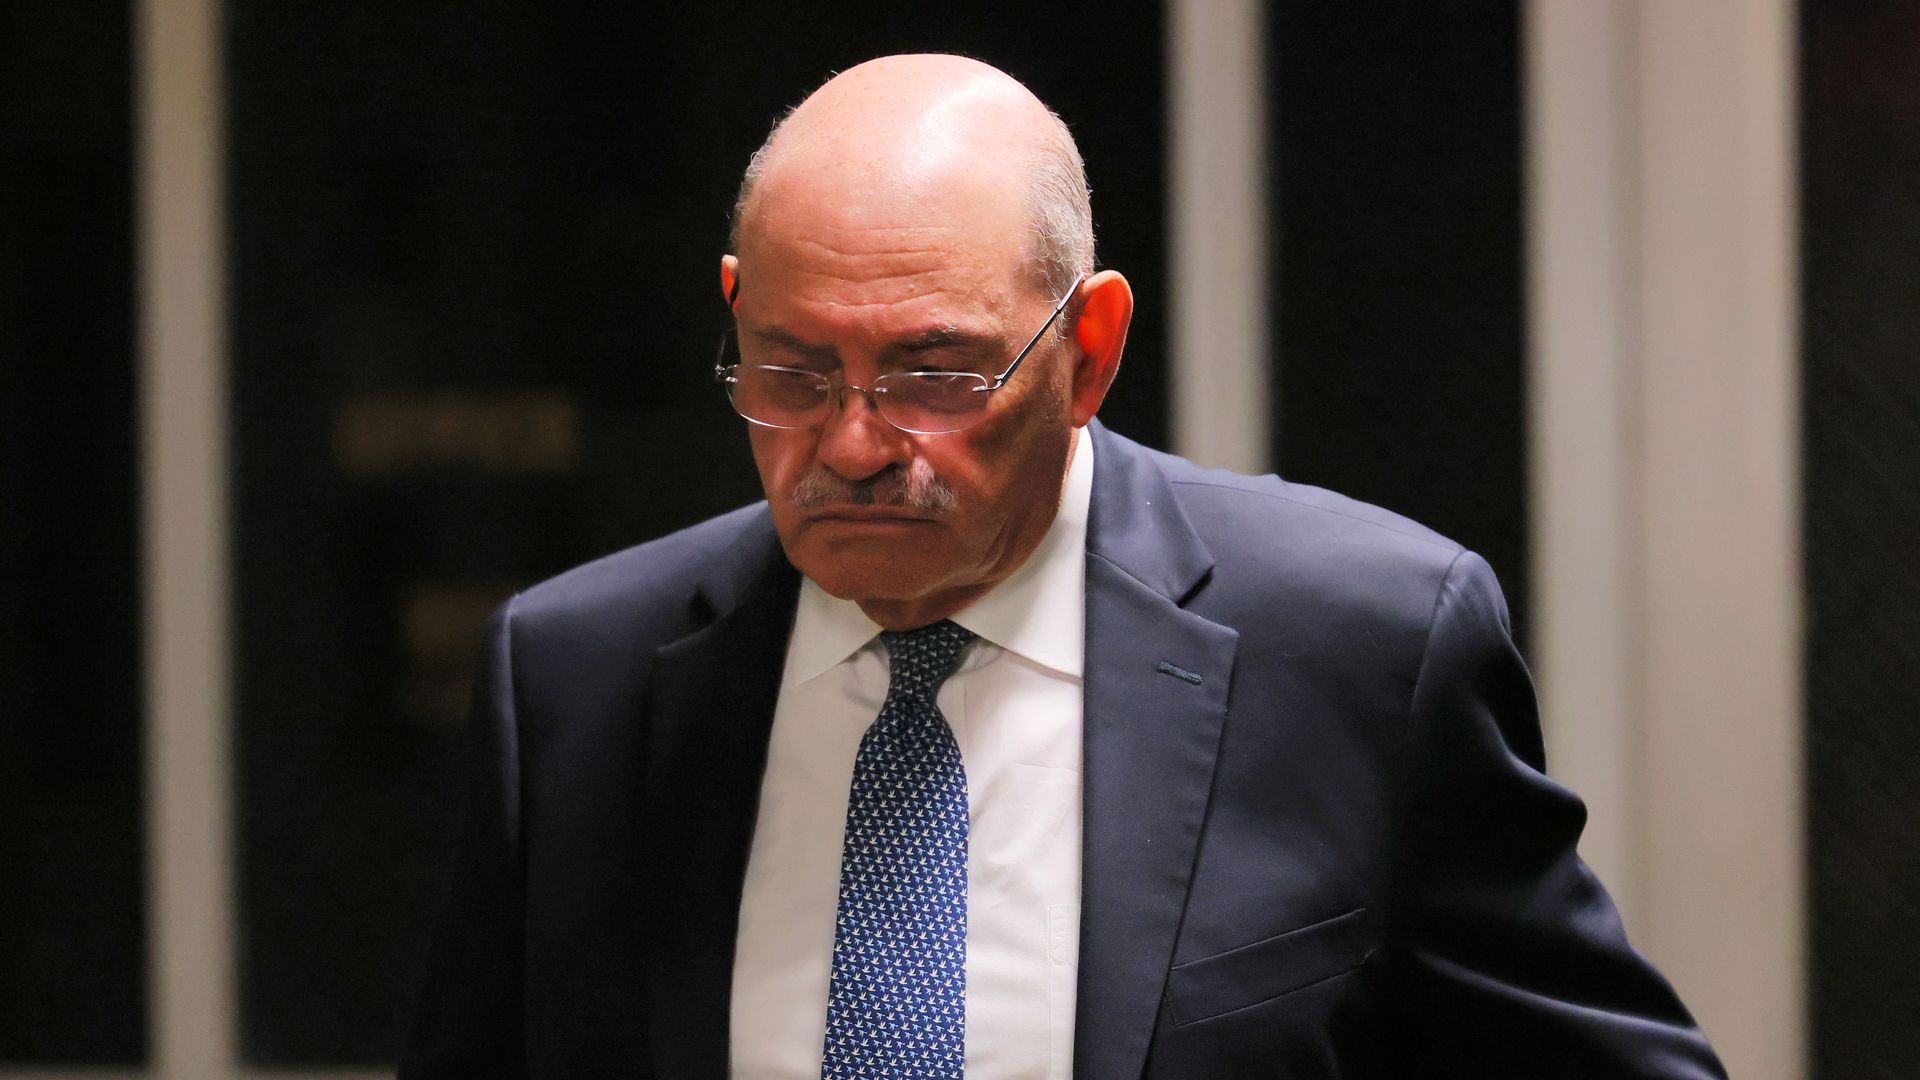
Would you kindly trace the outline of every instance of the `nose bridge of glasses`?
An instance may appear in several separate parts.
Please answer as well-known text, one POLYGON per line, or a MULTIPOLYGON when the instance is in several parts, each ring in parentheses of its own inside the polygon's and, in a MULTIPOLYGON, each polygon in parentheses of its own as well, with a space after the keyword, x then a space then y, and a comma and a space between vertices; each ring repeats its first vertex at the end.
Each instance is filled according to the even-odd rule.
POLYGON ((886 399, 884 390, 843 382, 837 378, 828 383, 826 397, 816 424, 823 440, 841 448, 842 453, 850 445, 866 448, 862 453, 877 453, 881 447, 894 447, 906 430, 879 404, 886 399), (847 397, 849 391, 853 391, 853 398, 864 402, 864 408, 857 407, 847 397))
POLYGON ((869 411, 876 413, 880 413, 880 395, 885 392, 876 386, 861 386, 841 379, 829 379, 827 383, 827 392, 831 402, 841 411, 845 411, 845 394, 850 391, 863 398, 869 411))
POLYGON ((868 422, 877 422, 881 427, 890 429, 899 427, 880 406, 885 394, 884 389, 871 386, 863 386, 844 381, 844 375, 837 373, 834 377, 823 379, 824 397, 820 407, 822 411, 816 423, 831 427, 844 427, 865 418, 868 422), (857 412, 849 406, 846 396, 849 391, 864 402, 865 409, 857 412))

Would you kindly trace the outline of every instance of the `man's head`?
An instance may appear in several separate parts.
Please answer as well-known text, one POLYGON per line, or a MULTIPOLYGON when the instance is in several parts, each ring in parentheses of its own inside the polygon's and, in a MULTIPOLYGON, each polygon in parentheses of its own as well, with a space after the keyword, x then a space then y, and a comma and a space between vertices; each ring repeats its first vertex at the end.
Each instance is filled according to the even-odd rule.
POLYGON ((1012 573, 1042 539, 1058 506, 1075 428, 1092 419, 1117 368, 1133 303, 1118 273, 1091 274, 1092 247, 1083 170, 1066 129, 1022 85, 987 65, 953 56, 899 56, 870 61, 830 80, 784 119, 752 162, 737 208, 733 255, 723 259, 722 286, 733 293, 743 361, 826 371, 838 386, 868 387, 887 372, 958 368, 994 376, 1004 370, 1076 279, 1080 281, 1054 333, 1043 334, 1014 377, 990 395, 978 423, 948 434, 911 434, 887 423, 858 390, 845 392, 823 422, 807 429, 751 428, 753 451, 783 545, 794 565, 832 594, 856 601, 884 627, 914 627, 950 615, 1012 573))

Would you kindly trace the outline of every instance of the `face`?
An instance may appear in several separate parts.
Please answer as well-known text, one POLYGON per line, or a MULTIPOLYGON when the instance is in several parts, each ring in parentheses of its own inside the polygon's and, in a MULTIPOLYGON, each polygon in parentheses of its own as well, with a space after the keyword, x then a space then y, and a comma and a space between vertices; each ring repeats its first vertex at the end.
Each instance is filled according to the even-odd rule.
MULTIPOLYGON (((1049 331, 1008 384, 991 394, 984 420, 959 432, 920 436, 891 427, 858 392, 847 392, 821 427, 785 430, 749 425, 752 450, 784 549, 794 565, 832 595, 856 601, 883 627, 919 626, 949 616, 1014 571, 1045 535, 1059 504, 1072 438, 1070 347, 1049 331)), ((743 235, 737 266, 742 283, 735 311, 743 356, 750 361, 837 371, 844 383, 865 387, 886 372, 934 368, 1000 373, 1047 318, 1054 302, 1023 268, 1025 220, 1019 200, 996 213, 993 200, 959 194, 942 213, 919 205, 913 217, 791 202, 768 208, 743 235)))

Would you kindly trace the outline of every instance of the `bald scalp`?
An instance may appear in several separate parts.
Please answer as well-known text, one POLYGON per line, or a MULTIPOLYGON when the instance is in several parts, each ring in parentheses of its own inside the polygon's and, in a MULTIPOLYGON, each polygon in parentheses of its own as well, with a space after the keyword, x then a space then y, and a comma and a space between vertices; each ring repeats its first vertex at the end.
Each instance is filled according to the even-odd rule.
POLYGON ((1066 125, 1019 82, 992 66, 960 56, 926 54, 880 57, 836 75, 780 120, 749 161, 733 211, 730 247, 739 253, 744 233, 754 225, 764 194, 788 174, 840 185, 851 200, 879 195, 912 198, 914 191, 965 175, 971 183, 1003 180, 1024 189, 1029 236, 1025 245, 1030 276, 1051 296, 1059 296, 1094 269, 1094 243, 1089 194, 1083 161, 1066 125))

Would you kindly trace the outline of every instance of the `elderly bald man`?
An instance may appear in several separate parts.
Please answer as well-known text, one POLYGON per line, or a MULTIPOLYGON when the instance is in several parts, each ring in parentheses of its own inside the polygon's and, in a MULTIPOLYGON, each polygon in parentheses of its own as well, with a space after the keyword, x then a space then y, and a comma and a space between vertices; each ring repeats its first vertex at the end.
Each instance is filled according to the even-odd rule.
POLYGON ((833 78, 780 123, 748 168, 719 282, 734 316, 715 371, 746 426, 767 501, 575 570, 519 595, 495 616, 475 705, 479 768, 453 896, 401 1077, 974 1077, 1716 1077, 1722 1069, 1666 983, 1629 947, 1610 901, 1574 853, 1584 809, 1545 775, 1531 689, 1486 563, 1415 523, 1317 489, 1201 469, 1108 432, 1094 418, 1119 365, 1134 301, 1120 273, 1095 270, 1087 184, 1070 134, 1022 85, 986 65, 953 56, 875 59, 833 78))

